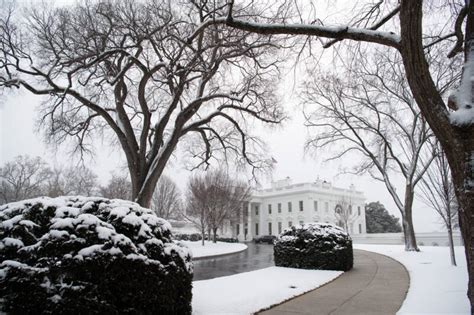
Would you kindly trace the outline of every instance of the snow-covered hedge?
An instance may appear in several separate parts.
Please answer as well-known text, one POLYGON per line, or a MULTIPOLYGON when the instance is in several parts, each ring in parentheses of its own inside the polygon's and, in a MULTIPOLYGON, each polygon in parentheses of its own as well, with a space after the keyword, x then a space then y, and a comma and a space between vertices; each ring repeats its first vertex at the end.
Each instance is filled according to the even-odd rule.
POLYGON ((287 229, 278 237, 274 246, 275 266, 309 269, 336 270, 349 271, 353 266, 353 256, 352 241, 348 234, 338 227, 327 223, 309 223, 292 227, 287 229))
POLYGON ((108 314, 119 313, 191 314, 192 265, 190 252, 185 248, 172 242, 169 222, 158 217, 150 210, 128 201, 99 198, 71 197, 48 198, 44 197, 0 206, 0 303, 2 311, 9 313, 104 313, 108 314))

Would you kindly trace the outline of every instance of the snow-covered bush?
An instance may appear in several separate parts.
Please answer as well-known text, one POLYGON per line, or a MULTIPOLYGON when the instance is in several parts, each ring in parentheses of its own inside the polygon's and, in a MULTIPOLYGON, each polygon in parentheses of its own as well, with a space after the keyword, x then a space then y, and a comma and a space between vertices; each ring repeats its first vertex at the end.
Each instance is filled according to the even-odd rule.
POLYGON ((174 234, 173 236, 175 240, 182 241, 198 241, 202 240, 202 235, 198 233, 193 233, 189 234, 183 233, 181 234, 174 234))
POLYGON ((275 266, 309 269, 336 270, 349 271, 353 266, 353 256, 352 241, 348 234, 338 227, 330 224, 322 223, 309 223, 292 227, 287 229, 278 237, 274 246, 275 266))
POLYGON ((186 248, 172 242, 169 222, 159 218, 150 210, 128 201, 99 198, 71 197, 48 198, 44 197, 0 206, 0 303, 2 311, 9 313, 110 313, 191 314, 192 265, 191 256, 186 248))

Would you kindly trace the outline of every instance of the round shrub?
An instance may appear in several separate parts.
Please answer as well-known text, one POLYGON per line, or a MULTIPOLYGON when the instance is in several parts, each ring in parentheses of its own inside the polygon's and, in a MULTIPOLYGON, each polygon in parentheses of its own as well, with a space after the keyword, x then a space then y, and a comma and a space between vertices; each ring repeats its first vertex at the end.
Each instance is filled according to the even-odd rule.
POLYGON ((336 226, 325 223, 308 223, 301 225, 292 227, 287 229, 278 237, 274 246, 274 258, 276 266, 309 269, 336 270, 349 271, 353 266, 353 256, 352 241, 348 234, 342 229, 336 226))
POLYGON ((44 197, 0 206, 0 278, 1 310, 7 313, 100 314, 138 313, 151 314, 191 314, 192 267, 191 256, 186 248, 172 242, 169 222, 158 217, 150 210, 128 201, 99 198, 73 197, 50 198, 44 197))

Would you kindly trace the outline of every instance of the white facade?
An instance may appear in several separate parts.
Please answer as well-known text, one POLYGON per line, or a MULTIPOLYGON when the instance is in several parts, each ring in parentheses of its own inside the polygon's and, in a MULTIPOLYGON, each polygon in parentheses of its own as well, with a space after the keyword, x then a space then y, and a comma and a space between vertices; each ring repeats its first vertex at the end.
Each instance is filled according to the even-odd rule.
POLYGON ((251 200, 248 204, 246 210, 249 214, 246 218, 242 218, 233 231, 240 241, 250 241, 254 238, 263 235, 278 235, 289 226, 312 222, 325 222, 343 226, 341 215, 337 214, 335 210, 338 205, 345 204, 348 210, 344 219, 346 223, 349 234, 353 235, 366 233, 365 210, 365 198, 362 192, 356 191, 353 185, 348 189, 338 188, 325 181, 318 181, 310 183, 291 184, 290 178, 273 183, 272 188, 255 191, 251 200))

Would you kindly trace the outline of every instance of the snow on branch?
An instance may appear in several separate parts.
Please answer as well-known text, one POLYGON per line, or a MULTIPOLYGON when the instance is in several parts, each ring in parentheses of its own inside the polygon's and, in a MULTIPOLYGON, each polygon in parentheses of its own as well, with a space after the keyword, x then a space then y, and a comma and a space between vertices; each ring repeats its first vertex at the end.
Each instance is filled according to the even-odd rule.
POLYGON ((214 20, 214 23, 220 24, 224 23, 229 26, 246 31, 268 35, 284 34, 293 35, 303 35, 316 36, 337 39, 349 39, 357 41, 362 41, 381 44, 399 49, 401 40, 399 36, 392 32, 385 32, 362 28, 350 27, 346 25, 336 26, 325 26, 306 24, 273 24, 249 22, 233 18, 230 13, 227 18, 218 18, 214 20))
POLYGON ((474 82, 474 47, 472 47, 469 52, 466 62, 464 66, 461 84, 457 92, 450 97, 451 101, 455 104, 454 107, 455 111, 450 113, 450 118, 451 124, 456 126, 461 127, 469 126, 474 124, 474 113, 473 102, 474 96, 472 91, 474 82))

